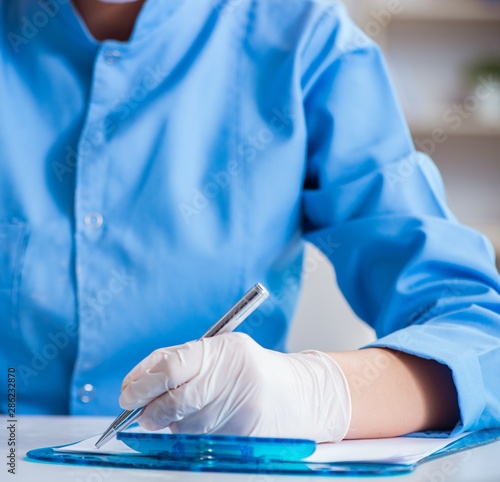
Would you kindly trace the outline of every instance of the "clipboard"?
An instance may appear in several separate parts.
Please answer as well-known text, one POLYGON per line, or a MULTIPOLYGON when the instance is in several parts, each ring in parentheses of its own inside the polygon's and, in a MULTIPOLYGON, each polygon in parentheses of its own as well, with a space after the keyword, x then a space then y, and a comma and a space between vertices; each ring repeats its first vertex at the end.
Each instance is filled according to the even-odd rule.
POLYGON ((500 428, 473 432, 467 435, 413 464, 349 462, 322 463, 306 462, 301 460, 314 452, 315 444, 312 440, 298 439, 281 439, 208 435, 187 435, 143 434, 122 432, 118 435, 121 440, 141 454, 96 454, 72 453, 56 451, 57 447, 49 447, 32 450, 27 453, 27 460, 49 463, 143 469, 224 473, 327 476, 387 476, 411 473, 422 463, 500 440, 500 428))

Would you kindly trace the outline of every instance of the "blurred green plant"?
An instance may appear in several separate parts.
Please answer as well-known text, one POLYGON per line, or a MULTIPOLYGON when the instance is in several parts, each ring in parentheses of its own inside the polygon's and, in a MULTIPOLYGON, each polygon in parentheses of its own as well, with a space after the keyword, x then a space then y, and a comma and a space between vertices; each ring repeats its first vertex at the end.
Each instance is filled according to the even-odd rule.
POLYGON ((466 70, 466 77, 469 84, 475 85, 481 77, 491 79, 495 81, 500 80, 500 58, 490 58, 475 63, 469 66, 466 70))

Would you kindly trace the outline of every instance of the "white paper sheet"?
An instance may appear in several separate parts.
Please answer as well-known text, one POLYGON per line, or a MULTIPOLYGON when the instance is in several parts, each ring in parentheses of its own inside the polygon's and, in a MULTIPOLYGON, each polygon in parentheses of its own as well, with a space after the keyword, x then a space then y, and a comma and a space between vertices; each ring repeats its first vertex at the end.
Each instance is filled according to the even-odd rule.
MULTIPOLYGON (((341 462, 364 462, 398 464, 413 464, 457 440, 467 434, 462 434, 458 436, 445 438, 397 437, 393 438, 362 440, 346 440, 339 443, 328 443, 318 444, 315 453, 303 461, 306 462, 324 463, 341 462)), ((111 440, 101 449, 96 449, 95 444, 100 434, 85 440, 56 449, 60 452, 94 453, 107 454, 127 454, 140 455, 140 453, 132 449, 122 442, 116 439, 111 440)))
MULTIPOLYGON (((107 442, 103 447, 99 449, 95 447, 95 444, 102 434, 98 434, 90 438, 54 449, 55 451, 62 452, 96 453, 103 454, 126 454, 141 455, 140 452, 135 451, 123 442, 114 438, 107 442)), ((127 430, 127 432, 142 433, 149 433, 139 426, 137 426, 127 430)), ((171 429, 166 428, 155 432, 156 433, 161 433, 172 434, 171 429)))
POLYGON ((328 443, 318 444, 315 452, 309 457, 303 460, 307 462, 319 462, 323 463, 342 462, 363 462, 399 464, 412 464, 426 457, 466 435, 465 433, 458 436, 443 438, 398 437, 393 438, 358 440, 345 440, 339 443, 328 443))
POLYGON ((104 454, 131 454, 138 455, 139 453, 131 448, 121 441, 115 438, 106 443, 101 449, 96 448, 95 444, 102 434, 100 434, 79 442, 54 449, 54 451, 61 452, 95 453, 104 454))

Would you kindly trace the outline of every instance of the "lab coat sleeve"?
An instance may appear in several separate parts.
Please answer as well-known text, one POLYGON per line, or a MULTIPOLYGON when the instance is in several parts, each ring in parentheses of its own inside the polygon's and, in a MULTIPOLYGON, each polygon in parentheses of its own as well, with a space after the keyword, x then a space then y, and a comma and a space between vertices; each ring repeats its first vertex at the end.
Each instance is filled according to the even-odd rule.
POLYGON ((461 418, 453 433, 500 425, 500 279, 494 264, 494 252, 488 240, 479 233, 458 223, 447 207, 442 183, 438 170, 427 156, 415 151, 379 49, 354 26, 340 6, 333 6, 324 13, 302 54, 304 109, 308 132, 308 161, 303 198, 303 227, 306 238, 322 250, 334 265, 339 286, 348 302, 359 317, 374 327, 379 338, 371 347, 386 347, 440 362, 451 369, 458 396, 461 418))

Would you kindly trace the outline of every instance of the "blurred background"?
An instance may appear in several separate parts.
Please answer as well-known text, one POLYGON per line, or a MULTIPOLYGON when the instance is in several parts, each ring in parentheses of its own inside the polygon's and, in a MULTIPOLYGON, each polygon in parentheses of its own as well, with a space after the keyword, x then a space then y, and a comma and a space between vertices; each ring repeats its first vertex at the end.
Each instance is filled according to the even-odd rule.
MULTIPOLYGON (((487 235, 497 250, 497 266, 500 255, 500 0, 344 0, 353 18, 362 30, 376 41, 383 49, 417 148, 431 155, 441 171, 445 183, 449 205, 461 222, 478 229, 487 235)), ((373 331, 356 318, 338 290, 333 270, 322 254, 309 245, 303 292, 289 340, 289 350, 294 351, 310 348, 333 351, 356 349, 374 339, 373 331)))

